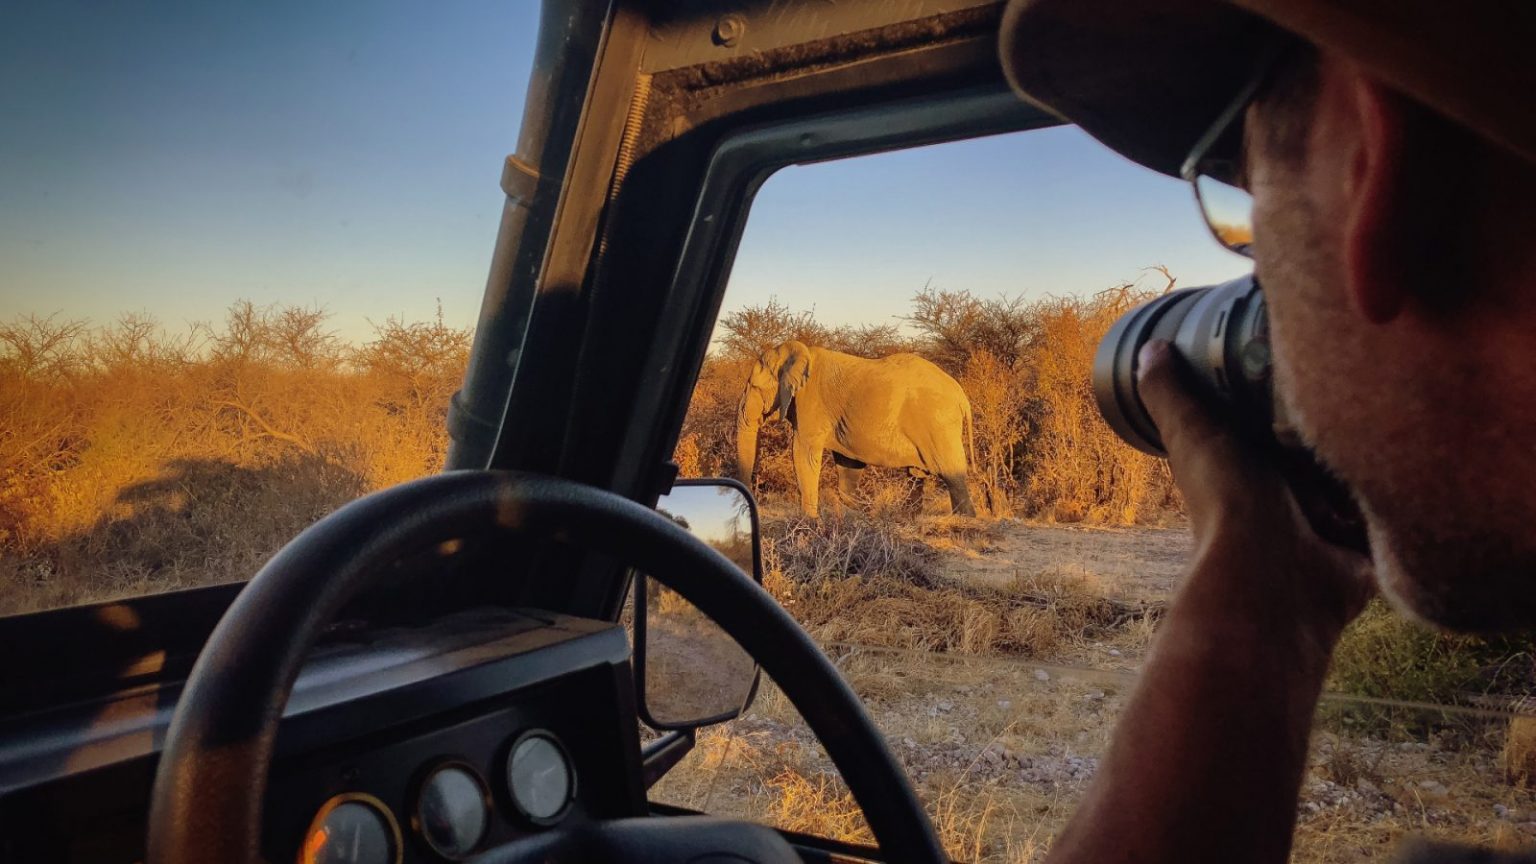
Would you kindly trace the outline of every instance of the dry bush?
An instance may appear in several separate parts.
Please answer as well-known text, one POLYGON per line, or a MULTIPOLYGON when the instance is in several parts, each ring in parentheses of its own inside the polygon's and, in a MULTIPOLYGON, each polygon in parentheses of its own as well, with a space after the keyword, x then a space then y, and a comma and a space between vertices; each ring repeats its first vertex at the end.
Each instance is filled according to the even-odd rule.
POLYGON ((1024 376, 1014 364, 983 348, 973 349, 966 357, 960 381, 972 404, 975 450, 970 473, 979 478, 982 501, 988 513, 996 518, 1011 516, 1010 490, 1016 485, 1018 461, 1027 436, 1028 426, 1025 410, 1028 403, 1028 389, 1017 385, 1024 376))
POLYGON ((244 302, 233 305, 224 323, 172 334, 145 316, 127 316, 101 328, 50 318, 25 317, 0 326, 0 613, 246 578, 287 539, 312 520, 361 493, 438 470, 446 450, 446 409, 467 360, 470 334, 437 321, 421 324, 384 323, 364 347, 347 346, 328 329, 323 311, 300 307, 260 307, 244 302))
POLYGON ((924 543, 904 537, 891 530, 888 523, 879 523, 858 517, 833 520, 814 520, 799 517, 769 526, 764 532, 771 538, 764 557, 771 556, 773 565, 787 574, 795 583, 813 586, 825 581, 863 576, 934 588, 937 578, 935 564, 937 552, 924 543))
POLYGON ((1129 303, 1072 300, 1047 301, 1036 308, 1041 331, 1030 347, 1025 362, 1034 374, 1030 389, 1031 441, 1021 465, 1021 491, 1030 510, 1061 521, 1136 522, 1140 503, 1147 495, 1152 460, 1121 443, 1099 416, 1092 396, 1089 372, 1098 340, 1129 303))
POLYGON ((1135 626, 1156 612, 1112 601, 1082 579, 1049 573, 1024 575, 1007 585, 985 585, 948 579, 938 570, 941 552, 968 541, 986 543, 991 531, 968 519, 928 520, 909 527, 851 516, 840 520, 770 522, 765 531, 765 585, 821 641, 976 655, 1002 653, 1027 657, 1049 657, 1074 640, 1094 639, 1135 626))
MULTIPOLYGON (((745 359, 710 358, 705 364, 695 385, 674 458, 684 476, 734 476, 736 456, 735 429, 739 404, 751 364, 745 359)), ((787 428, 782 424, 764 424, 762 431, 762 463, 758 473, 776 484, 783 472, 788 471, 788 489, 793 489, 793 473, 789 461, 787 428)))
POLYGON ((1530 787, 1536 779, 1536 717, 1526 716, 1518 716, 1510 719, 1506 732, 1506 736, 1500 759, 1507 781, 1522 788, 1530 787))

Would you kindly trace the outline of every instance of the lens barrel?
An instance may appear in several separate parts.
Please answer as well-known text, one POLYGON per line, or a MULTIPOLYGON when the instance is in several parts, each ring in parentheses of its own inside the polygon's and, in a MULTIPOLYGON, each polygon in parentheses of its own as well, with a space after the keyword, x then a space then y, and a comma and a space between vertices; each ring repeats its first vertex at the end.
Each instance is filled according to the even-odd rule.
POLYGON ((1096 352, 1092 374, 1095 399, 1105 420, 1122 439, 1143 452, 1159 457, 1167 455, 1160 436, 1137 391, 1137 357, 1142 346, 1152 339, 1166 340, 1183 356, 1202 390, 1232 416, 1235 424, 1269 435, 1274 413, 1267 317, 1262 291, 1256 279, 1250 275, 1215 286, 1187 289, 1163 295, 1126 313, 1111 327, 1096 352))

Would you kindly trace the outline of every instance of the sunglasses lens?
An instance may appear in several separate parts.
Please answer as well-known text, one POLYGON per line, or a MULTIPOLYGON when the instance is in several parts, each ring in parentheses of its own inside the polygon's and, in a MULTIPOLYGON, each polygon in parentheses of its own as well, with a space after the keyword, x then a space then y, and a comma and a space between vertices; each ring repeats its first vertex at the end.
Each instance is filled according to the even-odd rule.
POLYGON ((1193 181, 1204 217, 1213 234, 1227 248, 1241 255, 1248 256, 1253 237, 1253 201, 1249 193, 1237 187, 1223 183, 1205 175, 1197 175, 1193 181))

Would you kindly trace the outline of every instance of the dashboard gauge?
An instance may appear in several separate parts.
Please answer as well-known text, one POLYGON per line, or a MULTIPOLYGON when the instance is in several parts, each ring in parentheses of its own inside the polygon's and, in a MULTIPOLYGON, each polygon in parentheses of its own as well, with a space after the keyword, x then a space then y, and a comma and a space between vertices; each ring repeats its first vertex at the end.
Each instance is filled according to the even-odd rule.
POLYGON ((564 748, 550 732, 535 730, 523 734, 513 741, 507 756, 507 783, 509 798, 520 815, 534 824, 543 825, 553 824, 565 815, 575 795, 576 780, 570 760, 564 748))
POLYGON ((427 846, 440 856, 450 860, 460 860, 468 857, 482 841, 489 826, 489 808, 487 791, 478 774, 465 763, 449 762, 434 768, 420 785, 413 814, 413 826, 427 846))
POLYGON ((399 864, 402 853, 401 834, 397 823, 387 807, 375 797, 358 793, 349 793, 333 797, 322 806, 316 815, 305 838, 299 857, 300 864, 399 864))

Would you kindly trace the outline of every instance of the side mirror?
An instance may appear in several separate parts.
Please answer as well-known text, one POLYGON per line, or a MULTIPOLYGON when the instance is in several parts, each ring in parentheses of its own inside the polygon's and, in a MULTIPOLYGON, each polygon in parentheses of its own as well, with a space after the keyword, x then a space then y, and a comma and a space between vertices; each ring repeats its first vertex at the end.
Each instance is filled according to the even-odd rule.
MULTIPOLYGON (((757 664, 717 624, 673 591, 639 574, 635 580, 635 614, 636 675, 639 683, 641 716, 648 726, 661 730, 690 729, 734 719, 746 710, 755 694, 759 675, 757 664)), ((722 553, 761 584, 762 576, 759 524, 756 504, 746 487, 732 479, 677 480, 671 492, 661 497, 656 509, 722 553)))

